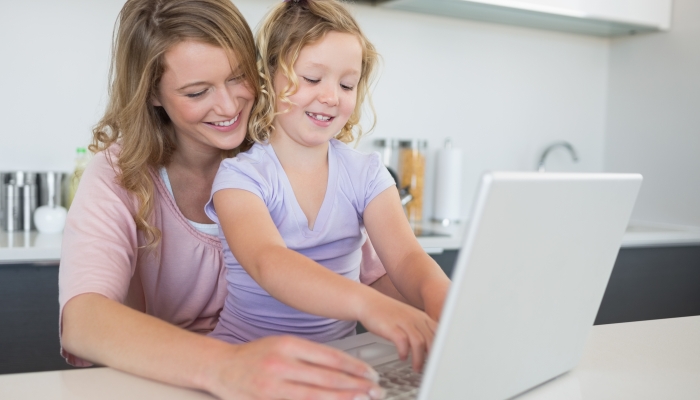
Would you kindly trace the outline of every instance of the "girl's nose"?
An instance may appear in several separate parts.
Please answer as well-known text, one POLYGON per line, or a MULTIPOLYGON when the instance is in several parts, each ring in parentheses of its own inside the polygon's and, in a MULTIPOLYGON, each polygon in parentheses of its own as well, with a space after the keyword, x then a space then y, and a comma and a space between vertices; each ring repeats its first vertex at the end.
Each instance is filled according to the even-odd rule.
POLYGON ((324 84, 320 89, 319 97, 318 98, 320 102, 329 106, 336 106, 338 103, 338 90, 337 85, 331 84, 324 84))

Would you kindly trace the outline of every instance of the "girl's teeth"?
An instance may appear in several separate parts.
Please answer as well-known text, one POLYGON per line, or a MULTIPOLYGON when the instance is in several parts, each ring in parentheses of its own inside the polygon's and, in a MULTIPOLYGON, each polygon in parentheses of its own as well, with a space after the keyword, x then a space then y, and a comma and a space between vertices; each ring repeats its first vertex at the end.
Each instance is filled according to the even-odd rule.
POLYGON ((306 114, 317 120, 322 121, 326 121, 330 120, 331 117, 327 116, 324 116, 312 113, 308 113, 306 114))
POLYGON ((231 125, 237 121, 239 114, 231 120, 229 121, 217 122, 213 122, 212 124, 217 126, 226 127, 231 125))

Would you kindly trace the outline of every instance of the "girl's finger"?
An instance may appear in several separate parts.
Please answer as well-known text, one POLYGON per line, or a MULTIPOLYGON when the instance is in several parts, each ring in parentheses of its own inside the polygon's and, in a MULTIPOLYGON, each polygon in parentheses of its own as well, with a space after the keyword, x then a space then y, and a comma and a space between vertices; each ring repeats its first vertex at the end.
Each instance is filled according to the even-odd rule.
POLYGON ((426 350, 428 354, 430 354, 435 335, 435 329, 431 325, 432 320, 428 318, 428 319, 424 320, 424 324, 419 324, 419 328, 423 333, 426 339, 426 350))
POLYGON ((412 366, 415 371, 420 371, 421 367, 423 364, 426 352, 426 344, 425 339, 422 334, 419 330, 416 330, 410 334, 409 338, 411 347, 412 356, 412 366))
POLYGON ((403 330, 397 328, 393 328, 391 338, 387 338, 395 344, 398 353, 401 360, 405 360, 408 356, 410 343, 409 342, 409 338, 403 330))

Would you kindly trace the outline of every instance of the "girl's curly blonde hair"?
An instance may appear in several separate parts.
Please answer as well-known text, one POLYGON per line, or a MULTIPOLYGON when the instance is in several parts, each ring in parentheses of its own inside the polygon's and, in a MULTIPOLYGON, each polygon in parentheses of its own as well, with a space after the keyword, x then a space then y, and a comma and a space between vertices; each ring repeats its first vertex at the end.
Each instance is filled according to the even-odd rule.
POLYGON ((357 99, 355 108, 346 124, 336 136, 338 140, 348 143, 362 136, 362 130, 359 124, 364 100, 367 99, 373 115, 372 129, 377 121, 370 94, 373 73, 378 63, 378 53, 362 32, 355 20, 342 3, 336 0, 299 0, 280 3, 269 12, 261 24, 256 36, 258 54, 257 63, 261 84, 260 96, 252 111, 248 131, 251 140, 261 143, 266 142, 272 133, 274 117, 289 110, 276 112, 275 106, 278 99, 292 106, 292 102, 287 98, 298 91, 298 78, 292 68, 304 47, 321 39, 329 32, 349 33, 358 37, 362 50, 362 60, 361 75, 357 88, 357 99), (287 78, 288 84, 283 88, 274 89, 273 80, 278 69, 287 78))

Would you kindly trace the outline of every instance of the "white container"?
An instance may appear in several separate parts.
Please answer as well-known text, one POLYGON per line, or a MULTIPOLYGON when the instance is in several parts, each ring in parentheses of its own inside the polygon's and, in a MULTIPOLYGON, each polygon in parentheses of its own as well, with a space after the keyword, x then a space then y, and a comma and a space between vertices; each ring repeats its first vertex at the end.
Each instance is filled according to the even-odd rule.
POLYGON ((459 221, 461 218, 461 207, 463 202, 461 201, 462 161, 462 153, 461 149, 452 147, 450 139, 447 139, 444 148, 437 150, 436 158, 433 220, 446 225, 459 221))

